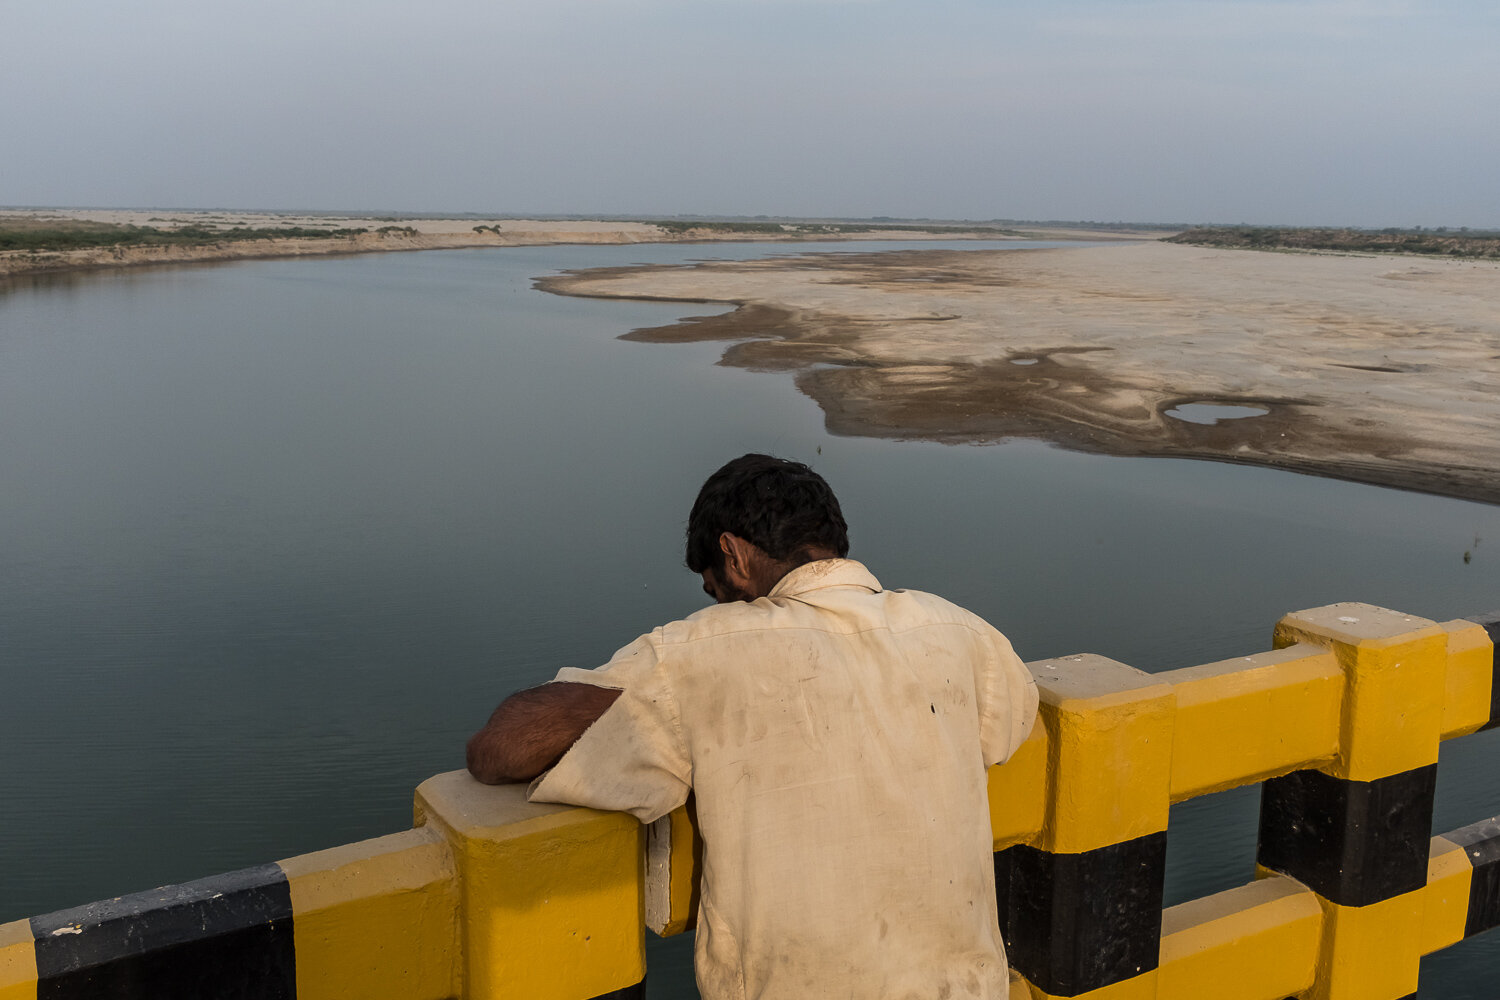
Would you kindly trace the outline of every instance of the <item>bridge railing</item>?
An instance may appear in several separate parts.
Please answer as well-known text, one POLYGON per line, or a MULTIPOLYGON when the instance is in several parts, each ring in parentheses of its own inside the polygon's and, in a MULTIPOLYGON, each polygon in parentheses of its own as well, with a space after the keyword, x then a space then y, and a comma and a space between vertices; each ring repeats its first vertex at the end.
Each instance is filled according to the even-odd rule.
MULTIPOLYGON (((1500 924, 1500 817, 1432 838, 1431 820, 1439 742, 1500 724, 1495 643, 1500 617, 1438 623, 1364 605, 1342 604, 1289 615, 1276 626, 1272 652, 1152 675, 1087 653, 1031 663, 1041 694, 1040 724, 1012 761, 990 772, 990 797, 1000 918, 1013 968, 1012 998, 1090 998, 1396 1000, 1416 991, 1421 957, 1500 924), (1233 889, 1162 910, 1168 811, 1174 802, 1257 782, 1262 786, 1255 879, 1233 889)), ((693 926, 701 849, 687 807, 644 829, 627 815, 525 803, 522 787, 488 788, 455 771, 426 780, 417 790, 414 830, 255 868, 0 926, 0 1000, 40 997, 471 998, 523 997, 562 1000, 639 996, 645 972, 643 927, 670 935, 693 926)))
MULTIPOLYGON (((1362 604, 1339 604, 1288 615, 1276 627, 1270 652, 1152 675, 1090 653, 1030 663, 1041 694, 1039 725, 1011 762, 990 771, 990 799, 1001 923, 1013 969, 1026 978, 1032 997, 1182 998, 1402 998, 1416 991, 1421 957, 1500 923, 1500 816, 1433 839, 1431 825, 1439 742, 1500 724, 1500 689, 1494 639, 1500 632, 1500 614, 1440 623, 1362 604), (1262 790, 1254 882, 1162 911, 1169 807, 1187 799, 1260 782, 1262 790)), ((683 809, 659 822, 649 842, 648 921, 661 934, 693 925, 695 872, 690 816, 683 809)))

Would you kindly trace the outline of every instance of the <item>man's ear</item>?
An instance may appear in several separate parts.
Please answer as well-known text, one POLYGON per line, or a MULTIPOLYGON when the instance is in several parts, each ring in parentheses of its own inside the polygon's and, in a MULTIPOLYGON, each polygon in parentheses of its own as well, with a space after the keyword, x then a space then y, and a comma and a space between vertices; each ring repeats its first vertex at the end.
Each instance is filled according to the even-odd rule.
POLYGON ((752 581, 753 553, 754 546, 746 540, 727 531, 720 534, 718 541, 723 557, 722 575, 725 582, 739 590, 745 590, 752 581))

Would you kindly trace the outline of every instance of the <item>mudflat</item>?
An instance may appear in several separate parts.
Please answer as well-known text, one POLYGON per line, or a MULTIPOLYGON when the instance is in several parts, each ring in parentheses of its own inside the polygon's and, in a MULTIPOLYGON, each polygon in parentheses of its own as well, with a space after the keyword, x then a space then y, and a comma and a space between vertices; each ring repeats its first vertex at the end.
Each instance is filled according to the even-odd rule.
POLYGON ((1500 262, 1401 256, 1260 252, 1143 242, 1122 245, 1039 250, 913 251, 861 254, 815 254, 750 261, 588 270, 545 279, 539 286, 560 294, 736 304, 732 311, 626 335, 644 341, 728 340, 721 364, 792 374, 801 390, 818 402, 833 433, 960 442, 1038 438, 1076 449, 1122 455, 1193 457, 1262 465, 1491 502, 1500 502, 1500 262), (1241 407, 1195 418, 1192 404, 1241 407))

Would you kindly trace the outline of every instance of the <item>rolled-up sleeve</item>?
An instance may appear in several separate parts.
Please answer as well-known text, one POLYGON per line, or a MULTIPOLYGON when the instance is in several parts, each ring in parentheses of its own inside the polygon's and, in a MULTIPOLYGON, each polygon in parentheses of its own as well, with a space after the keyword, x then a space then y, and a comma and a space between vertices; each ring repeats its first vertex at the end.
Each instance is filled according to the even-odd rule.
POLYGON ((975 687, 980 717, 981 750, 986 767, 1007 761, 1030 734, 1037 715, 1038 695, 1034 677, 1014 651, 1009 640, 986 624, 987 638, 975 660, 975 687))
POLYGON ((555 680, 619 689, 622 694, 553 767, 534 782, 527 795, 531 801, 574 804, 599 809, 629 812, 647 824, 683 804, 691 787, 692 765, 683 735, 678 709, 665 669, 658 656, 654 635, 644 636, 619 651, 608 663, 596 670, 563 669, 555 680))

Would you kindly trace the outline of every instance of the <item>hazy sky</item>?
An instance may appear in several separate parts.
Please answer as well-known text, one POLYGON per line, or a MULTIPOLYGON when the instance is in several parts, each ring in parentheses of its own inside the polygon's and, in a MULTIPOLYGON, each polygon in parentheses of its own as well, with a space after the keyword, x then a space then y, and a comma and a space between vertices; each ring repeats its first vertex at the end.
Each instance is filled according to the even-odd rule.
POLYGON ((0 205, 277 208, 525 213, 760 214, 1500 227, 1500 4, 1489 0, 400 0, 0 0, 0 205))

